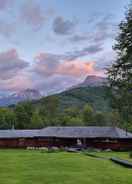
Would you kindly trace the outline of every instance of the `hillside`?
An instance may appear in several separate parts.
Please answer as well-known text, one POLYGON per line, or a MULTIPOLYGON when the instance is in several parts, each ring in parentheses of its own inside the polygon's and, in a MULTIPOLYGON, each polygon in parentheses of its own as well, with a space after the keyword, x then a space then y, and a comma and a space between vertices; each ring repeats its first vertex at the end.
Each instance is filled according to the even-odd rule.
MULTIPOLYGON (((88 75, 83 82, 65 91, 58 94, 52 95, 50 96, 53 97, 57 97, 59 102, 59 112, 62 112, 64 109, 72 107, 80 108, 81 109, 86 104, 90 104, 93 108, 96 111, 107 112, 111 110, 109 103, 110 99, 109 94, 108 96, 109 90, 109 89, 106 84, 107 84, 107 80, 106 78, 93 75, 88 75)), ((42 106, 46 101, 49 97, 45 97, 33 102, 36 106, 42 106)))
MULTIPOLYGON (((110 110, 110 108, 108 96, 109 89, 108 88, 103 86, 93 87, 87 86, 89 87, 81 87, 68 90, 63 92, 59 94, 54 95, 52 96, 58 97, 59 101, 59 110, 62 111, 66 108, 73 107, 77 107, 81 108, 82 107, 86 104, 88 103, 89 104, 95 109, 93 110, 99 111, 106 112, 110 110)), ((46 97, 34 102, 34 105, 39 106, 43 105, 44 102, 45 104, 45 99, 48 97, 46 97)))
POLYGON ((92 125, 97 126, 107 126, 117 122, 118 116, 114 114, 111 114, 112 110, 110 106, 109 88, 106 86, 91 86, 87 85, 89 86, 83 87, 73 88, 60 93, 41 98, 42 99, 36 99, 29 101, 19 102, 19 104, 8 106, 11 108, 1 108, 0 115, 0 126, 7 129, 11 128, 15 121, 15 128, 22 129, 38 128, 42 128, 46 126, 59 126, 57 125, 66 126, 77 126, 75 125, 82 126, 92 125))
POLYGON ((1 109, 0 118, 1 121, 0 126, 7 129, 11 128, 15 121, 15 128, 19 129, 23 129, 42 128, 46 126, 59 126, 57 125, 66 126, 85 126, 89 125, 94 126, 110 126, 114 123, 117 123, 118 119, 118 114, 111 114, 112 110, 110 106, 110 98, 108 98, 109 88, 103 86, 93 87, 87 86, 89 87, 82 87, 68 90, 59 94, 41 98, 42 99, 25 102, 21 102, 19 105, 13 105, 6 109, 1 109))

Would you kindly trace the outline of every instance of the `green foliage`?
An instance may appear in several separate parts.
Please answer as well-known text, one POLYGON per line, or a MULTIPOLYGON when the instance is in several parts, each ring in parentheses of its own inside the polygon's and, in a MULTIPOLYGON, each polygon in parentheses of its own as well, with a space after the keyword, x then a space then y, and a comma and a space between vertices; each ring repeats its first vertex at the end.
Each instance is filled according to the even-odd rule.
POLYGON ((100 126, 105 126, 106 124, 106 120, 105 113, 101 112, 97 112, 95 115, 95 125, 100 126))
POLYGON ((45 98, 44 97, 43 101, 46 113, 50 116, 51 116, 51 113, 53 117, 57 112, 57 109, 59 104, 59 100, 57 96, 49 96, 45 98))
POLYGON ((94 112, 92 107, 88 104, 86 104, 83 109, 82 114, 83 120, 85 123, 85 125, 90 125, 94 124, 94 119, 95 121, 94 116, 94 112))
POLYGON ((84 105, 88 104, 92 106, 95 111, 107 112, 111 110, 110 103, 109 104, 110 98, 108 97, 109 89, 110 88, 101 86, 102 87, 82 87, 69 90, 61 93, 57 95, 59 99, 60 103, 60 107, 59 105, 60 111, 64 111, 63 110, 70 107, 83 108, 84 105))
POLYGON ((42 117, 44 114, 45 118, 43 119, 47 120, 46 119, 50 121, 46 123, 52 125, 55 125, 57 120, 56 119, 57 114, 58 110, 59 103, 59 99, 58 97, 53 95, 54 96, 49 96, 45 98, 42 99, 42 103, 43 105, 41 107, 41 114, 43 114, 42 117))
MULTIPOLYGON (((14 127, 18 129, 35 129, 42 128, 48 126, 89 126, 87 125, 96 126, 119 126, 123 127, 121 118, 117 110, 112 111, 109 105, 109 96, 106 95, 110 90, 106 87, 88 87, 84 88, 79 88, 70 90, 59 94, 40 99, 39 101, 27 102, 22 103, 18 104, 14 107, 6 108, 0 108, 0 128, 6 129, 14 127)), ((129 124, 128 130, 132 130, 131 124, 129 124)))
POLYGON ((70 108, 66 108, 64 111, 64 113, 71 117, 75 117, 79 116, 80 112, 80 109, 76 107, 68 107, 70 108))
POLYGON ((15 124, 16 120, 15 113, 13 112, 14 111, 7 108, 0 108, 0 129, 8 129, 12 128, 15 124))
POLYGON ((130 158, 132 158, 132 152, 130 152, 129 155, 130 158))
POLYGON ((43 120, 39 114, 39 112, 35 111, 32 115, 31 119, 30 128, 34 129, 43 128, 44 126, 43 120))
POLYGON ((114 108, 118 109, 119 112, 124 120, 124 122, 130 123, 130 122, 132 118, 132 4, 131 4, 128 9, 125 15, 125 19, 120 23, 119 28, 119 35, 117 36, 116 43, 114 47, 115 50, 117 54, 117 58, 114 64, 108 69, 108 73, 109 81, 111 86, 112 98, 112 104, 114 108))
POLYGON ((110 125, 113 126, 117 126, 117 127, 121 126, 122 122, 119 112, 115 110, 116 111, 112 111, 107 114, 107 117, 110 122, 110 125))
POLYGON ((67 123, 67 126, 84 126, 84 124, 83 120, 79 117, 71 117, 67 123))
POLYGON ((31 119, 33 114, 33 107, 31 103, 29 102, 24 102, 24 103, 16 105, 15 109, 14 110, 16 117, 16 123, 15 127, 18 128, 22 129, 29 128, 30 126, 31 119))

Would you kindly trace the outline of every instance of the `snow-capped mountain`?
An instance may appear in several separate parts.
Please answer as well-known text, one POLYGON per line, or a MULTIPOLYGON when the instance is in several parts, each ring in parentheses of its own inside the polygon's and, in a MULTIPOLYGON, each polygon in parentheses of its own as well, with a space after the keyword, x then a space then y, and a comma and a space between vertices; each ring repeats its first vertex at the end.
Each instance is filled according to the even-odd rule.
POLYGON ((0 106, 6 106, 14 104, 18 104, 16 103, 21 102, 29 100, 36 100, 41 98, 42 97, 39 91, 35 89, 28 89, 24 90, 17 92, 5 97, 1 97, 0 100, 0 106))

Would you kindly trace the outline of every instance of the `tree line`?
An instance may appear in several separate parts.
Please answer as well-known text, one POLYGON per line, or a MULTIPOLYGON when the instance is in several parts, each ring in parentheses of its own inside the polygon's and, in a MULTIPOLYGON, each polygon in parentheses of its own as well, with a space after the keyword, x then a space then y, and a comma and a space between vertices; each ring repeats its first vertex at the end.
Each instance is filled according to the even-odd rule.
POLYGON ((120 116, 116 111, 110 112, 97 112, 93 109, 91 105, 87 104, 84 105, 83 108, 73 107, 66 108, 61 112, 60 113, 59 106, 59 99, 55 96, 50 96, 52 97, 47 97, 44 103, 39 107, 34 105, 30 102, 26 102, 18 104, 15 107, 11 108, 0 108, 0 129, 9 129, 13 128, 20 129, 32 129, 43 128, 47 126, 118 126, 118 125, 120 121, 120 116))

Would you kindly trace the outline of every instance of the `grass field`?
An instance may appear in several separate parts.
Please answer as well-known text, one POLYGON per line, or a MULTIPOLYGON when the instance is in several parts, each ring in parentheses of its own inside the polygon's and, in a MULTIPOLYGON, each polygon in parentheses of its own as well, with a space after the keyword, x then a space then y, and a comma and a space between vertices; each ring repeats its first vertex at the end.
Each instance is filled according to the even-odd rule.
POLYGON ((117 157, 121 158, 122 159, 132 161, 132 159, 130 157, 128 152, 113 152, 115 151, 109 152, 104 152, 106 151, 102 152, 104 151, 100 152, 92 152, 93 155, 94 153, 94 155, 106 158, 117 157))
MULTIPOLYGON (((132 184, 132 169, 128 169, 121 166, 115 164, 108 160, 98 159, 87 156, 82 154, 76 153, 66 153, 62 152, 58 153, 42 153, 41 151, 19 150, 0 150, 0 184, 132 184)), ((127 158, 129 153, 118 153, 112 152, 114 153, 99 153, 99 154, 107 157, 112 155, 120 157, 127 158)))

